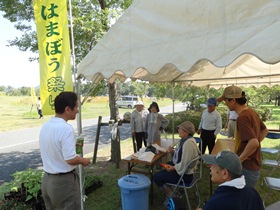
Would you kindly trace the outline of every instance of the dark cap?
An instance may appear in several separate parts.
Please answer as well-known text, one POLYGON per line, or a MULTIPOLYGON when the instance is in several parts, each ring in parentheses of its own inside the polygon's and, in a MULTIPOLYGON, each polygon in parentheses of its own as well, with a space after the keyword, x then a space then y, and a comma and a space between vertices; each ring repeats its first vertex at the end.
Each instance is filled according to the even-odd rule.
POLYGON ((215 98, 209 98, 207 101, 207 105, 212 106, 216 106, 217 104, 217 102, 215 98))
POLYGON ((210 155, 204 154, 202 157, 203 161, 208 164, 215 165, 217 165, 228 170, 233 173, 237 175, 242 175, 242 165, 238 156, 234 153, 230 151, 222 151, 215 155, 210 155))

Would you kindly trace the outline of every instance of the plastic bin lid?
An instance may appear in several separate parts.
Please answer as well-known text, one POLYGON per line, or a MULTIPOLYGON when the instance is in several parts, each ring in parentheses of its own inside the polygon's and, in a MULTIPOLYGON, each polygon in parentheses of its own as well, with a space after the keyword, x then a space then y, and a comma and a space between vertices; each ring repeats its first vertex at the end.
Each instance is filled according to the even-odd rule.
POLYGON ((266 135, 266 138, 275 139, 280 139, 280 133, 270 132, 266 135))
POLYGON ((151 183, 150 179, 146 176, 141 174, 131 174, 123 177, 118 180, 118 184, 121 188, 129 190, 137 190, 147 188, 149 187, 151 183))

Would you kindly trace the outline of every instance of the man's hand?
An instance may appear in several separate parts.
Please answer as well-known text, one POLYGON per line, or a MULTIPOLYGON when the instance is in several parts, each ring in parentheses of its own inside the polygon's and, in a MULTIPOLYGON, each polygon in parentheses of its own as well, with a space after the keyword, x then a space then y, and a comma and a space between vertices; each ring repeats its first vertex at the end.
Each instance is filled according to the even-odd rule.
POLYGON ((248 142, 245 148, 239 157, 239 158, 241 162, 241 163, 250 157, 250 155, 252 155, 256 150, 259 146, 260 143, 258 139, 254 138, 253 138, 249 140, 248 141, 248 142))
POLYGON ((169 172, 176 170, 175 169, 175 167, 167 164, 165 169, 169 172))
POLYGON ((174 152, 173 148, 170 146, 167 148, 167 152, 171 154, 175 153, 174 152))
POLYGON ((82 165, 85 166, 89 165, 90 163, 90 159, 88 158, 82 158, 82 165))

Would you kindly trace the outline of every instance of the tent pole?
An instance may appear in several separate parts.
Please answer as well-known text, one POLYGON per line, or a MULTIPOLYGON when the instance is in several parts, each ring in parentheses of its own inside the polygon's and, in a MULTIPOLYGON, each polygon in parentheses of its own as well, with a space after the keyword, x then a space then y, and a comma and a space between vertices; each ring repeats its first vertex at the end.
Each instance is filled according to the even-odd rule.
MULTIPOLYGON (((72 67, 74 80, 75 86, 75 92, 77 93, 78 97, 78 104, 79 112, 77 115, 77 132, 79 137, 82 133, 82 128, 81 109, 81 102, 80 83, 80 79, 77 80, 76 76, 77 74, 77 70, 75 60, 75 49, 74 40, 73 25, 72 10, 72 6, 71 1, 73 0, 69 0, 69 8, 70 24, 71 38, 72 58, 72 67)), ((83 167, 80 163, 78 167, 79 171, 79 178, 81 197, 81 210, 85 210, 85 198, 86 200, 84 185, 84 176, 83 167)), ((83 157, 83 149, 81 155, 79 156, 83 157)))
POLYGON ((173 104, 172 109, 172 115, 173 119, 172 124, 172 134, 173 146, 174 144, 174 133, 175 131, 174 132, 175 127, 174 129, 175 124, 174 120, 175 122, 175 113, 174 115, 175 109, 175 96, 174 94, 175 84, 176 83, 172 82, 172 100, 173 104))

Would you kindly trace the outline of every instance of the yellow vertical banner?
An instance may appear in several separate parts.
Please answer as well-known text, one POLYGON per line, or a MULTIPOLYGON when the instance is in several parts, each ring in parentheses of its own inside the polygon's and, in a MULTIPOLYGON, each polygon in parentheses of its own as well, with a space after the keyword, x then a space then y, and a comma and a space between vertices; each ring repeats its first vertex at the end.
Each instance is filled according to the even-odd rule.
POLYGON ((35 89, 34 87, 31 87, 31 92, 32 102, 35 106, 36 104, 36 100, 37 102, 36 98, 35 89))
POLYGON ((36 25, 38 43, 40 66, 40 95, 42 103, 42 108, 44 115, 49 115, 54 114, 54 99, 61 91, 73 91, 71 63, 70 56, 71 57, 68 25, 67 6, 67 0, 34 0, 34 13, 36 25))

